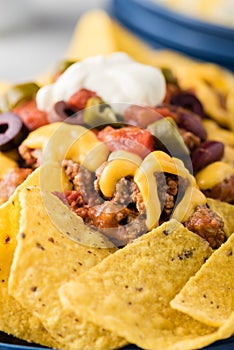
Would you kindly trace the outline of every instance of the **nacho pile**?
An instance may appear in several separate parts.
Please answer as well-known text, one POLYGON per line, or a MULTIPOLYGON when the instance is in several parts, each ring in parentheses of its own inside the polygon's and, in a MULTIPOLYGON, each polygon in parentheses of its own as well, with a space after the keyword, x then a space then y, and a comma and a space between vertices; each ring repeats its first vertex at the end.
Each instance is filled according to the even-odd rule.
POLYGON ((233 274, 234 234, 234 74, 212 64, 196 62, 185 56, 169 51, 153 51, 121 27, 102 11, 92 11, 81 18, 65 58, 53 72, 32 82, 10 86, 2 82, 0 90, 3 94, 0 100, 0 235, 0 330, 24 340, 57 349, 72 350, 104 350, 121 348, 130 343, 145 349, 179 350, 201 348, 218 340, 230 337, 234 334, 234 279, 233 274), (5 139, 6 125, 10 128, 17 118, 19 133, 12 139, 5 139))

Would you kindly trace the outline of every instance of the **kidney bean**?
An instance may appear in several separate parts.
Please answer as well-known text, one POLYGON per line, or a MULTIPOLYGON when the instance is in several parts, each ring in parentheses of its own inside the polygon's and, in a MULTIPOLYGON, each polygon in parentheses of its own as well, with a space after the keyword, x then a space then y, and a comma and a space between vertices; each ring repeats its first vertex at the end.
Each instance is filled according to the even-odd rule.
POLYGON ((183 110, 179 113, 179 117, 177 123, 179 127, 186 130, 191 132, 197 136, 203 141, 205 141, 207 137, 207 133, 203 125, 199 116, 191 112, 192 113, 190 113, 183 110))
POLYGON ((126 122, 128 124, 136 126, 143 128, 145 128, 150 124, 158 120, 164 118, 159 113, 152 108, 148 107, 144 107, 135 105, 130 105, 124 112, 124 119, 126 122))
POLYGON ((190 110, 198 115, 202 118, 204 118, 204 110, 202 104, 198 98, 192 93, 187 91, 180 91, 180 92, 176 94, 171 97, 170 103, 174 105, 180 106, 186 109, 190 110))
POLYGON ((206 141, 201 144, 196 150, 192 152, 191 157, 192 163, 193 165, 193 169, 195 173, 199 171, 203 168, 212 163, 216 161, 218 161, 223 157, 224 151, 224 145, 222 142, 214 141, 206 141))

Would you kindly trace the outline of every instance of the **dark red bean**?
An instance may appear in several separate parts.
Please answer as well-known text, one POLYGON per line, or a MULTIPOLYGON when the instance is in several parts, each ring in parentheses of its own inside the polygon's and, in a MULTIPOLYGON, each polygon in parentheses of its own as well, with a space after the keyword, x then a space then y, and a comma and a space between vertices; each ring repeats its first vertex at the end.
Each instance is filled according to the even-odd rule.
POLYGON ((159 113, 152 108, 148 107, 144 107, 135 105, 130 105, 124 112, 124 119, 126 122, 128 124, 136 126, 143 128, 145 128, 150 124, 151 124, 156 121, 163 118, 159 113))
POLYGON ((190 110, 198 115, 202 118, 204 118, 205 112, 204 114, 204 109, 200 101, 193 93, 186 91, 182 91, 176 94, 171 97, 170 103, 174 105, 180 106, 186 109, 190 110))
POLYGON ((59 101, 54 104, 53 109, 49 115, 49 117, 48 118, 50 123, 61 121, 61 122, 74 115, 77 111, 78 110, 74 108, 69 105, 64 101, 59 101))
POLYGON ((214 141, 207 141, 203 143, 191 154, 192 165, 193 163, 193 169, 195 173, 199 171, 208 165, 214 162, 218 161, 223 157, 224 151, 224 145, 222 142, 214 141))
POLYGON ((177 123, 179 127, 186 130, 191 132, 195 135, 199 137, 202 141, 205 141, 207 137, 207 133, 203 125, 199 116, 191 112, 191 113, 183 111, 182 110, 179 114, 178 122, 177 123))
POLYGON ((20 118, 15 114, 11 112, 7 112, 9 113, 0 114, 0 151, 7 151, 15 148, 19 146, 21 142, 25 139, 28 134, 28 130, 20 118))

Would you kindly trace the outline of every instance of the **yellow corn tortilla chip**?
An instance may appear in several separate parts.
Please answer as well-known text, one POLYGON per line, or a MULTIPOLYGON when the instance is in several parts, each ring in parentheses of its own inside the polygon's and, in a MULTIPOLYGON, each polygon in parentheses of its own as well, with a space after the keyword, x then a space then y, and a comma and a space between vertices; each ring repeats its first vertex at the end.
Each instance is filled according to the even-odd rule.
POLYGON ((171 306, 175 309, 185 313, 198 320, 210 326, 219 327, 224 324, 234 311, 234 240, 234 235, 232 235, 225 244, 224 244, 216 251, 213 254, 202 267, 195 276, 191 278, 176 297, 171 302, 171 306))
POLYGON ((234 132, 220 127, 215 121, 206 119, 208 120, 203 120, 203 124, 207 132, 208 138, 208 139, 212 140, 216 139, 214 140, 222 142, 226 145, 228 145, 234 147, 234 132))
POLYGON ((184 350, 189 349, 193 350, 195 349, 202 348, 208 344, 210 344, 222 339, 225 339, 231 337, 234 333, 234 314, 233 312, 229 319, 225 322, 223 326, 219 328, 214 332, 204 336, 196 338, 195 340, 193 339, 187 339, 183 341, 183 340, 179 343, 174 346, 170 347, 170 350, 179 350, 183 349, 184 350))
POLYGON ((228 203, 213 199, 209 198, 207 198, 207 203, 211 210, 215 211, 223 220, 224 222, 224 231, 227 237, 229 237, 234 231, 234 205, 232 205, 228 203))
POLYGON ((19 226, 20 211, 19 194, 26 185, 39 185, 39 171, 37 170, 28 177, 23 184, 19 186, 9 200, 0 207, 0 330, 25 340, 38 343, 51 347, 58 347, 58 343, 51 337, 37 317, 33 316, 31 312, 20 305, 8 292, 8 280, 13 257, 16 245, 16 236, 18 232, 19 226))
POLYGON ((118 251, 84 274, 64 285, 60 290, 61 301, 65 307, 100 325, 111 330, 124 337, 130 342, 146 349, 193 349, 203 346, 212 342, 218 337, 216 328, 207 326, 178 311, 174 310, 170 307, 170 302, 191 276, 197 272, 211 252, 207 242, 185 228, 175 220, 171 220, 118 251))
POLYGON ((113 35, 112 22, 110 18, 107 13, 101 10, 94 10, 84 14, 78 22, 73 35, 71 42, 67 51, 66 56, 70 59, 83 59, 89 56, 92 56, 100 54, 109 54, 113 52, 117 49, 116 45, 113 39, 113 35))
POLYGON ((179 63, 184 66, 186 64, 190 64, 194 62, 189 57, 169 50, 153 50, 146 44, 111 18, 104 10, 90 10, 83 15, 77 24, 69 46, 65 55, 70 60, 77 60, 100 54, 107 55, 117 51, 121 51, 125 52, 138 61, 149 65, 177 67, 179 63), (89 26, 91 22, 93 26, 89 26))
MULTIPOLYGON (((20 201, 22 208, 20 222, 20 229, 17 238, 17 245, 11 270, 9 281, 9 293, 26 308, 31 310, 35 315, 39 317, 45 327, 53 337, 59 339, 61 349, 103 349, 101 350, 116 348, 126 344, 125 340, 108 331, 89 322, 83 322, 81 318, 74 313, 63 309, 58 294, 59 287, 67 281, 86 271, 101 261, 116 250, 114 249, 99 249, 81 245, 71 240, 66 236, 60 233, 50 221, 43 203, 39 188, 26 188, 20 195, 20 201)), ((56 205, 60 205, 67 209, 58 198, 56 205)), ((83 222, 78 229, 82 229, 83 222)))
POLYGON ((229 100, 233 100, 234 94, 234 77, 232 73, 214 64, 206 63, 199 63, 194 61, 189 65, 183 66, 183 68, 179 65, 173 68, 180 85, 184 89, 193 89, 202 103, 207 114, 221 125, 229 128, 233 130, 233 112, 231 104, 226 105, 221 101, 229 100))
POLYGON ((225 145, 223 159, 222 157, 222 161, 231 165, 234 167, 234 145, 233 147, 231 146, 225 145))

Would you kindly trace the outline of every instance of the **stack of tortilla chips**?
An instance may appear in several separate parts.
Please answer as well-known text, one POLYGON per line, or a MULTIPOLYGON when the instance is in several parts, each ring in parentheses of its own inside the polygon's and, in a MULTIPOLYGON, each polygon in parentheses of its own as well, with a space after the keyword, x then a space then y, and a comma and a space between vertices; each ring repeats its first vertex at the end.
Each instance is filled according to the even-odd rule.
MULTIPOLYGON (((92 244, 84 245, 72 240, 54 225, 46 208, 40 189, 40 169, 37 169, 19 187, 7 202, 0 207, 0 330, 25 340, 58 349, 75 350, 93 350, 118 349, 131 342, 144 349, 155 349, 174 350, 200 348, 221 339, 227 338, 234 334, 234 235, 234 206, 209 199, 209 206, 224 219, 227 241, 214 253, 208 243, 175 220, 171 220, 120 249, 114 247, 100 234, 92 238, 92 244), (108 248, 99 248, 104 239, 108 248)), ((69 51, 69 57, 74 58, 120 50, 125 51, 140 61, 151 64, 173 66, 182 84, 188 84, 187 77, 196 84, 197 90, 205 106, 212 108, 211 115, 223 125, 234 130, 234 123, 230 116, 234 108, 229 94, 227 100, 228 108, 225 112, 216 106, 216 96, 212 95, 213 103, 207 104, 207 95, 211 96, 214 72, 222 76, 222 81, 216 77, 217 88, 234 92, 229 73, 224 73, 212 65, 205 65, 199 70, 199 65, 186 58, 167 52, 157 55, 119 27, 104 13, 94 12, 83 18, 75 35, 73 44, 69 51), (92 52, 88 52, 83 39, 91 41, 92 52), (92 20, 94 30, 92 34, 85 30, 92 20), (191 79, 192 71, 197 79, 191 79), (98 37, 94 37, 95 27, 98 37), (184 70, 177 69, 183 65, 184 70)), ((66 221, 66 217, 72 215, 67 207, 55 197, 48 195, 47 199, 50 203, 50 208, 66 221)), ((221 129, 220 140, 228 138, 230 147, 234 145, 231 131, 221 129)), ((76 229, 81 232, 85 230, 83 222, 79 219, 76 229)), ((208 132, 214 125, 212 121, 207 126, 208 132)))
MULTIPOLYGON (((38 184, 38 170, 16 191, 7 203, 0 208, 1 226, 1 253, 0 268, 1 278, 0 291, 1 295, 0 322, 1 330, 27 340, 60 349, 117 349, 128 343, 133 343, 144 349, 190 349, 202 347, 219 339, 230 337, 234 331, 234 298, 233 279, 234 257, 234 235, 230 235, 229 239, 217 251, 213 252, 206 241, 188 230, 175 220, 165 223, 122 249, 110 248, 98 248, 98 235, 95 239, 97 246, 88 247, 73 241, 59 231, 50 220, 45 208, 38 184)), ((58 200, 53 198, 52 205, 64 211, 64 215, 70 210, 58 200)))

